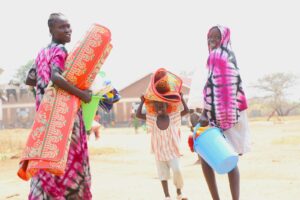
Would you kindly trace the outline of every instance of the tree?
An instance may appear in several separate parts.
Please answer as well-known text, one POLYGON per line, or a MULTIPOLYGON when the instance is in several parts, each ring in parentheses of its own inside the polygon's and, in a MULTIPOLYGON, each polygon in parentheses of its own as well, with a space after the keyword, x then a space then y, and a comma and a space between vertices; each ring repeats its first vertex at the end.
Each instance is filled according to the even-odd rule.
POLYGON ((272 116, 276 114, 279 116, 287 116, 293 110, 299 107, 300 103, 298 101, 297 103, 293 102, 287 100, 287 93, 290 88, 295 85, 297 81, 297 77, 296 76, 292 74, 282 73, 275 73, 267 75, 260 79, 258 79, 258 84, 253 87, 255 87, 261 90, 265 93, 264 98, 266 105, 267 106, 271 107, 272 111, 269 116, 268 121, 272 116))
POLYGON ((27 74, 29 70, 32 66, 34 62, 34 60, 29 60, 26 64, 19 67, 15 75, 14 76, 20 83, 25 82, 27 75, 27 74))

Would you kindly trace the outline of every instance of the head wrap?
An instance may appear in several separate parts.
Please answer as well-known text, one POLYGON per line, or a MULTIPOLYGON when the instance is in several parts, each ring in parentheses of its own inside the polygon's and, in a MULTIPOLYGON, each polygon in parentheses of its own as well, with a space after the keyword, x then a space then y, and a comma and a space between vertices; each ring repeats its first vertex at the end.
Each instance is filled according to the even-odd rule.
POLYGON ((242 83, 234 53, 233 52, 231 47, 230 38, 230 32, 229 28, 221 26, 215 26, 208 31, 208 38, 210 33, 213 28, 219 28, 221 35, 221 41, 219 46, 215 49, 210 49, 209 56, 207 63, 207 67, 209 71, 207 81, 203 91, 204 95, 204 108, 209 112, 207 112, 211 125, 218 127, 224 130, 226 130, 234 126, 238 121, 240 111, 247 109, 247 103, 244 91, 242 87, 242 83))

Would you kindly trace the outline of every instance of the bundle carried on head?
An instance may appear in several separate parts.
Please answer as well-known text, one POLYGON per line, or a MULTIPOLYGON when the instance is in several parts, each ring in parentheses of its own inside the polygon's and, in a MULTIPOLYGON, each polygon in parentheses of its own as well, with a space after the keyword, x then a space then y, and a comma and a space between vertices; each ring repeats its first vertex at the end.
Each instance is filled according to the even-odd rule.
POLYGON ((181 97, 180 93, 182 88, 182 80, 176 75, 170 72, 163 68, 160 68, 155 72, 151 78, 151 80, 144 96, 145 98, 145 103, 146 109, 148 113, 153 114, 155 113, 154 105, 153 102, 155 101, 164 102, 168 104, 167 112, 170 113, 180 111, 182 108, 181 101, 181 97))

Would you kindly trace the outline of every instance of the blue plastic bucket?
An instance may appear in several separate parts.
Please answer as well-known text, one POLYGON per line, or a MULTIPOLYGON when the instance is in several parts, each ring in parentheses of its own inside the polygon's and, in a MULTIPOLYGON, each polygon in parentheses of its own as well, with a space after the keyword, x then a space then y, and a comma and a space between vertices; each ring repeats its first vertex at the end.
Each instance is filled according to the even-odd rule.
MULTIPOLYGON (((194 138, 194 149, 218 174, 224 174, 229 172, 237 166, 238 159, 238 155, 233 149, 227 142, 224 137, 220 129, 214 127, 208 129, 195 139, 194 138)), ((196 125, 194 133, 194 137, 195 138, 196 132, 200 125, 196 125)))

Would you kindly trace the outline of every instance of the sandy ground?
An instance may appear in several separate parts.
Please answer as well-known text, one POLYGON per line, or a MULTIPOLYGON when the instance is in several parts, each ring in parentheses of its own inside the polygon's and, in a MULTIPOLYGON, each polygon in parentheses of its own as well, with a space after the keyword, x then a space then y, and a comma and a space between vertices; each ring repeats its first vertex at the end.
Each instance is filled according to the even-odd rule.
MULTIPOLYGON (((90 161, 92 176, 92 187, 93 199, 118 200, 156 200, 163 199, 163 192, 159 181, 157 178, 154 157, 150 153, 150 137, 141 129, 139 134, 134 134, 133 129, 127 128, 121 129, 106 129, 102 130, 100 141, 95 141, 93 137, 89 142, 90 161)), ((278 123, 259 121, 252 121, 250 124, 252 135, 252 152, 242 156, 239 162, 239 166, 241 175, 241 200, 293 200, 300 199, 300 118, 295 118, 284 121, 284 123, 278 123)), ((197 156, 189 151, 187 144, 187 138, 190 133, 188 127, 182 127, 183 134, 182 143, 182 147, 184 155, 181 160, 181 164, 185 182, 184 193, 191 200, 201 199, 202 200, 211 199, 201 170, 201 166, 195 163, 197 156)), ((2 153, 2 159, 0 162, 0 199, 27 199, 29 188, 29 182, 25 182, 21 180, 15 175, 18 167, 18 159, 7 159, 15 154, 13 151, 5 154, 2 153)), ((28 130, 12 130, 8 131, 0 131, 0 141, 2 145, 12 142, 11 146, 14 148, 14 142, 17 141, 16 149, 21 146, 28 130)), ((217 181, 221 198, 226 200, 231 199, 227 175, 217 175, 217 181)), ((169 184, 171 195, 175 196, 175 189, 171 180, 169 184)))

